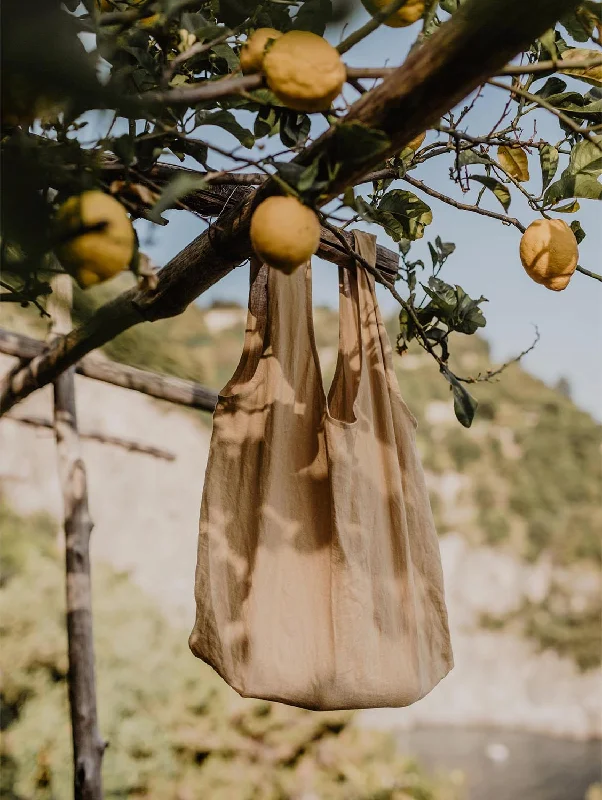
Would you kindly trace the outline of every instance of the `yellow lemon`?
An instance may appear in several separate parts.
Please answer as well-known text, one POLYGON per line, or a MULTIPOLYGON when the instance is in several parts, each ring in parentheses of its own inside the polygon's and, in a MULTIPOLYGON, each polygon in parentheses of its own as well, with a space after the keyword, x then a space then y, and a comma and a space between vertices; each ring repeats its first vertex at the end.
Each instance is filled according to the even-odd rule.
POLYGON ((578 245, 572 230, 563 220, 555 220, 539 219, 530 224, 523 235, 520 244, 520 255, 522 263, 528 275, 536 282, 554 291, 560 291, 566 288, 576 268, 578 261, 578 245))
POLYGON ((262 202, 254 212, 251 222, 250 231, 251 242, 256 255, 266 264, 289 274, 302 264, 308 261, 318 248, 320 240, 320 224, 315 212, 291 196, 271 196, 262 202))
POLYGON ((419 149, 423 143, 426 137, 426 132, 423 132, 410 141, 405 147, 415 151, 419 149))
POLYGON ((337 50, 321 37, 308 31, 289 31, 276 40, 264 56, 263 69, 269 87, 284 104, 294 110, 311 112, 328 110, 334 100, 341 91, 346 79, 346 69, 337 50))
MULTIPOLYGON (((425 5, 424 0, 408 0, 400 8, 385 20, 384 25, 395 28, 409 26, 417 21, 423 16, 425 5)), ((362 0, 362 3, 371 14, 384 9, 391 4, 392 0, 362 0)))
POLYGON ((282 33, 272 28, 259 28, 250 35, 242 47, 240 53, 240 63, 243 74, 252 74, 261 72, 266 48, 269 42, 282 36, 282 33))
POLYGON ((135 246, 135 233, 124 206, 111 196, 101 191, 93 190, 70 198, 61 205, 56 216, 57 228, 63 243, 57 247, 57 254, 63 265, 77 280, 83 288, 109 279, 118 273, 128 268, 133 257, 135 246))

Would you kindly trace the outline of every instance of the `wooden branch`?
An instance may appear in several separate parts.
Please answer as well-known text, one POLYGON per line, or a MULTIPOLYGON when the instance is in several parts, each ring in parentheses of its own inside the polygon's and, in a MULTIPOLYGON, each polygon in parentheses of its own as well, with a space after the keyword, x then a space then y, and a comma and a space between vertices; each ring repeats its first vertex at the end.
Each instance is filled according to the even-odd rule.
MULTIPOLYGON (((422 46, 411 53, 405 62, 375 88, 358 99, 343 121, 356 122, 381 131, 388 137, 390 144, 383 152, 373 153, 361 161, 348 159, 341 163, 337 157, 336 124, 296 157, 296 162, 307 166, 319 157, 339 167, 338 172, 321 204, 335 197, 381 163, 385 158, 398 152, 416 136, 437 123, 444 114, 528 47, 530 43, 578 4, 577 0, 468 0, 422 46)), ((192 242, 162 270, 155 290, 132 289, 101 308, 85 325, 58 341, 45 353, 5 380, 0 389, 0 413, 4 413, 23 397, 52 380, 84 355, 142 320, 151 321, 179 314, 201 294, 249 257, 251 250, 248 233, 252 213, 257 203, 279 189, 273 180, 269 180, 236 207, 222 214, 212 226, 192 242)))
MULTIPOLYGON (((152 456, 161 459, 169 461, 174 461, 176 457, 173 452, 156 447, 148 445, 132 440, 101 433, 97 431, 91 431, 85 432, 79 431, 79 436, 80 440, 86 440, 97 441, 103 444, 108 444, 117 446, 129 452, 136 452, 152 456)), ((8 415, 6 418, 18 423, 29 426, 41 428, 54 429, 55 425, 51 421, 41 417, 33 416, 18 416, 8 415)))
POLYGON ((525 227, 518 219, 477 206, 460 202, 433 189, 421 181, 406 174, 402 180, 408 183, 417 189, 457 209, 472 212, 498 220, 508 225, 512 225, 524 234, 525 227))
MULTIPOLYGON (((56 435, 59 473, 64 505, 64 524, 66 544, 66 600, 69 670, 68 682, 72 729, 74 776, 74 800, 102 800, 101 764, 105 745, 98 731, 92 619, 89 542, 93 524, 89 514, 85 468, 81 458, 76 417, 74 371, 70 369, 61 374, 54 383, 54 424, 56 435)), ((51 337, 65 333, 70 326, 70 313, 72 286, 70 276, 58 275, 53 278, 53 294, 49 303, 49 309, 53 324, 51 337)))
MULTIPOLYGON (((191 381, 143 370, 92 356, 86 356, 75 365, 76 372, 90 378, 143 393, 173 403, 212 412, 217 402, 217 392, 191 381)), ((42 355, 46 350, 45 344, 36 339, 0 329, 0 352, 28 361, 42 355)))

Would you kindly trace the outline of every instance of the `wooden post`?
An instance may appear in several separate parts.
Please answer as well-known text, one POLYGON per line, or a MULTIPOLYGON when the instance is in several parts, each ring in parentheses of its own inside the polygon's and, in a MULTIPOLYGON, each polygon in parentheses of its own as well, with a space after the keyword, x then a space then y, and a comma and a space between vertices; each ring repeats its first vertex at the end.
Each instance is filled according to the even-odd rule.
MULTIPOLYGON (((76 416, 74 368, 70 368, 58 377, 54 384, 54 424, 57 444, 58 466, 64 505, 64 524, 66 543, 66 607, 69 667, 68 682, 72 728, 75 800, 102 800, 101 763, 105 745, 98 732, 91 599, 89 540, 93 525, 88 508, 86 471, 81 458, 76 416)), ((51 317, 50 339, 70 332, 71 324, 72 283, 69 275, 57 275, 53 280, 53 292, 47 306, 51 317)))

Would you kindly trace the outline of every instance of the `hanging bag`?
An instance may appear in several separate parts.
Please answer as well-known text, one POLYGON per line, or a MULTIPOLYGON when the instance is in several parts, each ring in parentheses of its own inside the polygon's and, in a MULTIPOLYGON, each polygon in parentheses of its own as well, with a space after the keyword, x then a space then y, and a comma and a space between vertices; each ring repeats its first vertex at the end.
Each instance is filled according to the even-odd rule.
MULTIPOLYGON (((313 328, 310 263, 290 276, 257 264, 253 265, 243 356, 233 377, 221 393, 216 409, 202 504, 195 588, 197 615, 189 643, 194 654, 209 663, 238 693, 317 710, 407 706, 427 694, 451 669, 452 662, 438 543, 415 439, 416 422, 401 397, 392 362, 391 347, 378 309, 373 278, 363 267, 339 270, 339 353, 328 399, 324 392, 313 328)), ((375 264, 375 237, 355 232, 355 251, 371 264, 375 264)))

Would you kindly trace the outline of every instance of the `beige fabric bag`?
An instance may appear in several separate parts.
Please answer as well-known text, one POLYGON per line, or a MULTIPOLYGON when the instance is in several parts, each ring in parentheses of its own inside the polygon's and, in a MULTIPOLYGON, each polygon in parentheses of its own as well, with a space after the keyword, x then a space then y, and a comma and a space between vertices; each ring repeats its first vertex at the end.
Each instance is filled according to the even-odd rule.
MULTIPOLYGON (((402 399, 392 364, 391 349, 377 304, 373 279, 363 268, 339 271, 340 327, 338 363, 327 400, 324 393, 312 323, 311 265, 288 276, 264 266, 253 270, 244 352, 235 374, 222 392, 216 409, 202 504, 195 593, 198 615, 189 641, 193 653, 211 665, 238 693, 320 710, 410 705, 428 693, 451 669, 452 662, 438 543, 415 441, 415 420, 402 399)), ((375 264, 375 237, 355 232, 356 252, 375 264)))

